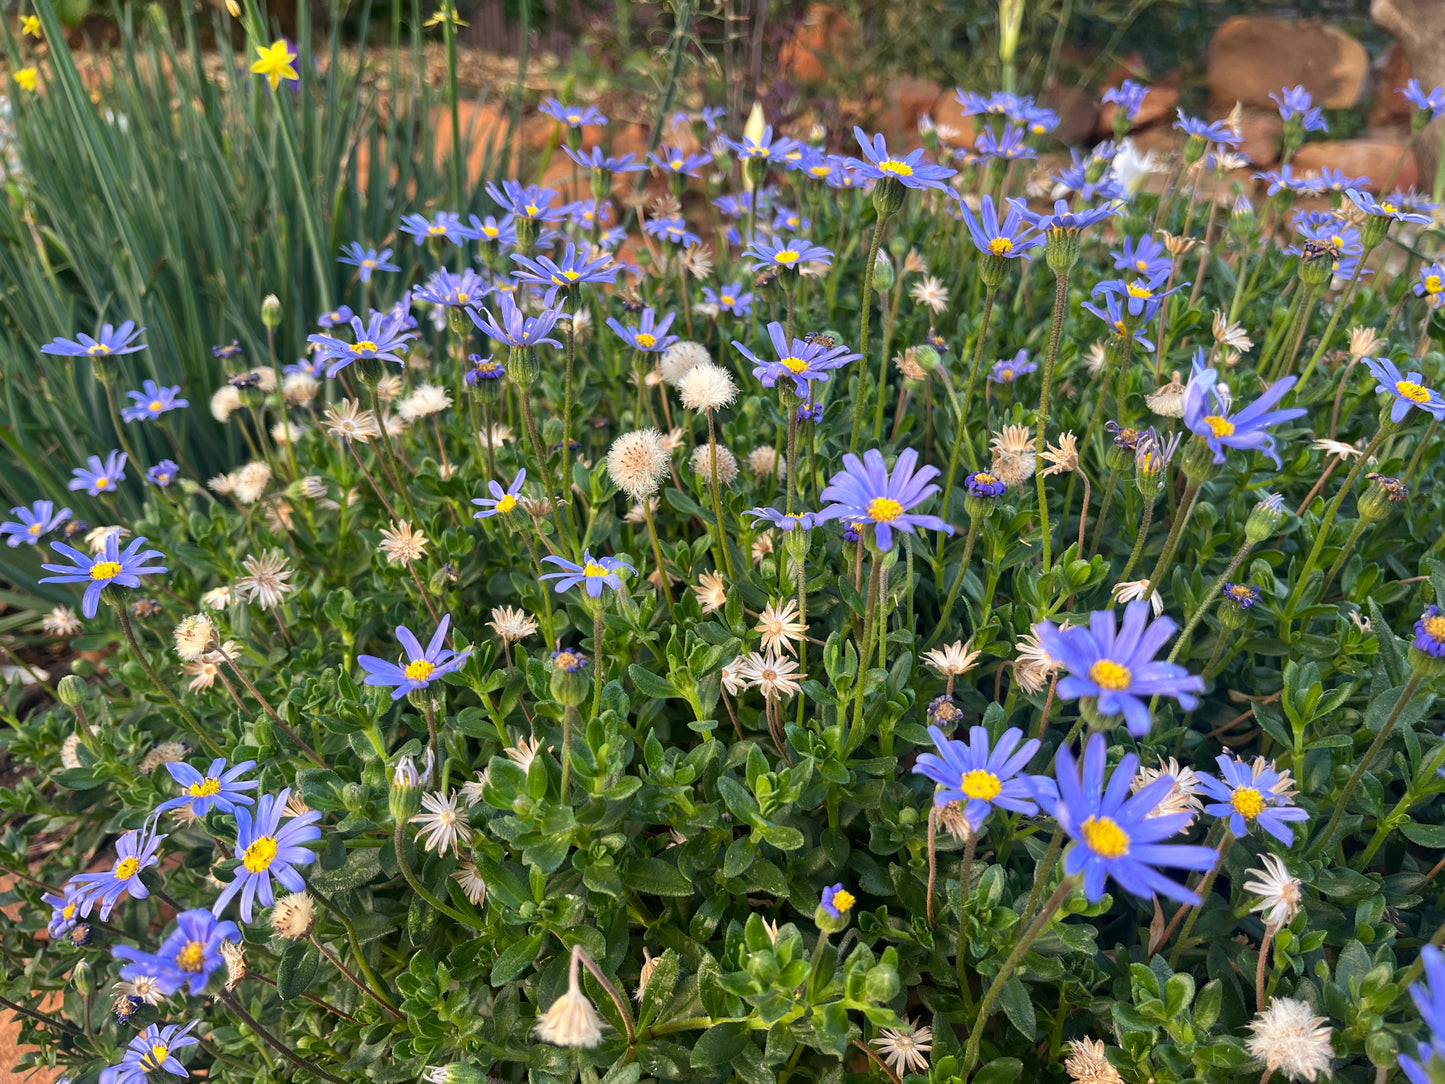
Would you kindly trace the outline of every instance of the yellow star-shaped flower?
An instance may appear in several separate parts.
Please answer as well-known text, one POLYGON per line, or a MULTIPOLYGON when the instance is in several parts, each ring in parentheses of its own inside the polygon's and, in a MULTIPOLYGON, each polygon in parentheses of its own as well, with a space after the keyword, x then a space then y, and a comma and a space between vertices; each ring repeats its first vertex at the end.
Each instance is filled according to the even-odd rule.
POLYGON ((37 69, 32 67, 16 70, 13 74, 14 80, 23 90, 34 92, 37 84, 37 69))
POLYGON ((269 47, 257 46, 258 58, 251 67, 251 73, 266 75, 274 91, 283 78, 293 80, 299 79, 299 74, 292 64, 298 54, 291 51, 288 42, 283 39, 278 39, 269 47))
POLYGON ((441 25, 448 22, 457 27, 467 27, 469 24, 459 18, 454 8, 449 5, 444 5, 435 12, 425 23, 426 27, 441 25))
POLYGON ((41 25, 38 17, 32 14, 21 17, 20 25, 22 33, 26 34, 38 39, 42 37, 41 25))

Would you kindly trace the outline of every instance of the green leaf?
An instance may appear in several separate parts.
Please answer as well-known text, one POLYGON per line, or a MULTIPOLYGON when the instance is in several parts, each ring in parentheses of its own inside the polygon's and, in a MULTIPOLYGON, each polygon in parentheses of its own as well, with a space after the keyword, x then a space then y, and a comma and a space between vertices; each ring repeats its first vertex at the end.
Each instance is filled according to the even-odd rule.
POLYGON ((680 698, 680 693, 671 681, 637 664, 631 664, 628 669, 628 673, 634 684, 643 695, 656 699, 680 698))
POLYGON ((370 883, 381 873, 379 849, 368 847, 349 851, 345 863, 337 869, 321 872, 311 877, 311 882, 318 890, 329 895, 336 892, 362 886, 370 883))
POLYGON ((654 962, 651 974, 644 989, 639 1008, 638 1027, 645 1027, 658 1017, 664 1006, 671 997, 680 973, 680 960, 676 950, 668 949, 654 962))
POLYGON ((1035 1035, 1037 1025, 1034 1007, 1027 989, 1016 974, 1010 976, 1001 989, 999 995, 999 1002, 1010 1022, 1022 1035, 1025 1040, 1032 1042, 1035 1035))
POLYGON ((286 1000, 292 999, 307 991, 316 979, 320 966, 320 955, 311 941, 298 941, 290 944, 282 955, 277 972, 277 990, 280 997, 286 1000))
POLYGON ((692 896, 694 890, 692 882, 674 866, 665 861, 655 858, 644 858, 630 864, 627 868, 626 884, 631 891, 650 895, 680 897, 692 896))
POLYGON ((1022 1063, 1018 1058, 1006 1057, 993 1060, 979 1069, 972 1079, 973 1084, 1012 1084, 1021 1075, 1022 1063))
POLYGON ((694 1046, 691 1054, 690 1063, 692 1068, 716 1070, 725 1066, 747 1045, 749 1028, 745 1022, 730 1021, 712 1026, 705 1031, 694 1046))
POLYGON ((489 981, 494 988, 514 980, 529 967, 536 958, 542 946, 545 935, 540 933, 526 936, 502 950, 493 964, 489 981))

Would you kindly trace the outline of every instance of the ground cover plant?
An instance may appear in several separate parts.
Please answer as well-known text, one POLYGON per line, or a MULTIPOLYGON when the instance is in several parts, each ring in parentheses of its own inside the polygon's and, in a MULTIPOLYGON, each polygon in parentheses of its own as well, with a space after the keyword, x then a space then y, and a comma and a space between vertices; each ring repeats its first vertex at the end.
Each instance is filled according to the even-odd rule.
MULTIPOLYGON (((978 135, 928 128, 912 150, 862 128, 821 141, 667 100, 646 155, 609 153, 608 117, 583 101, 547 100, 570 199, 533 169, 472 188, 457 172, 420 170, 414 210, 310 203, 326 266, 289 267, 283 296, 248 280, 239 299, 193 307, 215 323, 204 359, 158 342, 130 306, 153 306, 150 282, 130 296, 81 289, 84 267, 51 278, 60 312, 79 290, 90 320, 13 343, 67 420, 66 442, 15 427, 6 579, 20 591, 54 592, 35 630, 75 651, 70 673, 52 684, 19 638, 6 640, 4 1007, 20 1014, 29 1063, 81 1082, 170 1078, 481 1081, 1445 1079, 1445 759, 1435 699, 1445 669, 1437 207, 1417 193, 1287 167, 1304 134, 1324 122, 1301 88, 1280 88, 1285 165, 1244 183, 1231 120, 1179 115, 1180 153, 1142 156, 1124 137, 1149 88, 1120 85, 1117 138, 1041 178, 1030 166, 1058 118, 1021 93, 961 88, 978 135)), ((296 117, 331 77, 301 78, 305 54, 246 8, 248 75, 215 106, 246 109, 290 175, 285 229, 300 229, 326 159, 303 164, 296 117)), ((51 95, 103 121, 53 55, 17 104, 18 124, 51 95)), ((1445 90, 1411 87, 1422 122, 1445 110, 1445 90)), ((168 281, 167 328, 187 301, 168 281)))

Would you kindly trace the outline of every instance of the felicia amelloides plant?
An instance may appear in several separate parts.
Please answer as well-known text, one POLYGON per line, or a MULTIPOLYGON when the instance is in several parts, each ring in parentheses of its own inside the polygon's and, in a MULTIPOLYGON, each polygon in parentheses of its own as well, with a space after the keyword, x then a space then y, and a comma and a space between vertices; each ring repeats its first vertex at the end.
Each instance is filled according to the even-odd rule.
MULTIPOLYGON (((46 699, 6 705, 9 752, 28 774, 9 793, 0 862, 15 879, 3 1005, 20 1016, 33 1056, 79 1084, 168 1079, 607 1080, 1155 1081, 1437 1079, 1445 1068, 1439 818, 1445 750, 1434 705, 1445 664, 1445 577, 1438 509, 1440 244, 1429 200, 1357 177, 1304 174, 1289 161, 1326 120, 1303 87, 1280 87, 1281 166, 1231 187, 1238 122, 1180 115, 1177 154, 1146 160, 1124 142, 1149 88, 1111 87, 1117 136, 1041 176, 1059 118, 1022 93, 959 90, 978 137, 966 148, 952 132, 795 132, 704 108, 662 117, 648 154, 615 154, 602 104, 574 96, 541 106, 566 160, 471 189, 460 168, 379 230, 313 205, 299 227, 340 238, 318 312, 289 311, 277 296, 215 331, 210 384, 173 383, 142 312, 100 311, 42 347, 113 421, 48 487, 36 472, 0 533, 54 608, 22 628, 76 656, 62 679, 5 657, 46 699), (234 436, 233 457, 200 456, 184 432, 192 420, 234 436), (305 356, 276 356, 290 331, 305 356)), ((292 100, 326 77, 246 8, 256 107, 278 110, 277 167, 305 171, 292 100)), ((1420 116, 1442 112, 1445 90, 1409 96, 1420 116)), ((453 64, 456 10, 433 15, 453 64)))

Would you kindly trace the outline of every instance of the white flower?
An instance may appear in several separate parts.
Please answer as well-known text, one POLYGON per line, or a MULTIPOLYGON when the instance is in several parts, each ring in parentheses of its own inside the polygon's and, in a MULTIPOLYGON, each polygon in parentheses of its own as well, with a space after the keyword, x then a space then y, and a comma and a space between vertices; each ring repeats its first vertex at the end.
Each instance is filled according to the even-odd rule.
POLYGON ((1245 873, 1256 876, 1257 880, 1243 882, 1243 889, 1260 897, 1260 901, 1250 910, 1262 912, 1266 926, 1277 930, 1289 924, 1298 912, 1303 898, 1301 881, 1290 874, 1283 860, 1275 855, 1266 853, 1261 856, 1265 869, 1247 869, 1245 873))
POLYGON ((482 771, 476 772, 474 778, 463 783, 461 789, 462 800, 469 809, 481 803, 484 799, 484 789, 489 780, 489 769, 483 769, 482 771))
POLYGON ((1158 768, 1140 767, 1131 784, 1131 792, 1136 793, 1148 785, 1166 777, 1171 781, 1171 788, 1152 812, 1146 814, 1146 819, 1180 812, 1189 814, 1189 818, 1179 830, 1184 831, 1193 821, 1194 816, 1202 810, 1202 803, 1198 797, 1198 776, 1192 768, 1180 765, 1175 757, 1171 757, 1166 761, 1161 760, 1158 768))
POLYGON ((1106 1057, 1105 1046, 1101 1041, 1087 1038, 1080 1040, 1070 1040, 1071 1056, 1065 1060, 1064 1067, 1070 1078, 1077 1084, 1122 1084, 1122 1078, 1106 1057))
POLYGON ((502 750, 505 755, 525 771, 529 768, 540 747, 540 739, 520 737, 515 747, 509 747, 502 750))
POLYGON ((939 279, 926 275, 909 289, 910 297, 918 304, 926 307, 936 314, 944 313, 948 306, 948 291, 939 279))
POLYGON ((1301 1000, 1286 998, 1274 998, 1249 1026, 1254 1033, 1247 1043, 1251 1055, 1264 1061, 1269 1070, 1283 1070, 1287 1078, 1314 1081, 1320 1073, 1328 1073, 1333 1055, 1332 1030, 1324 1017, 1315 1016, 1313 1007, 1301 1000))
POLYGON ((659 363, 659 367, 662 379, 667 383, 676 386, 693 369, 698 366, 712 363, 711 355, 703 344, 688 340, 679 340, 666 349, 663 353, 659 363))
POLYGON ((213 394, 210 404, 211 412, 217 421, 223 423, 227 422, 231 414, 241 406, 240 390, 228 383, 222 386, 213 394))
POLYGON ((1160 594, 1156 589, 1151 591, 1149 581, 1145 579, 1136 581, 1126 581, 1116 584, 1111 592, 1111 599, 1120 604, 1147 598, 1156 618, 1163 613, 1164 603, 1160 594))
POLYGON ((929 1056, 933 1034, 930 1026, 915 1027, 910 1031, 886 1028, 881 1029, 879 1037, 870 1041, 895 1073, 902 1075, 906 1072, 925 1073, 929 1067, 929 1056))
POLYGON ((764 656, 753 652, 747 657, 745 673, 750 684, 755 686, 769 699, 787 697, 799 692, 801 687, 796 679, 799 669, 797 662, 787 656, 780 658, 771 654, 764 656))
POLYGON ((747 656, 739 656, 723 666, 721 670, 721 679, 723 690, 735 696, 740 694, 748 688, 747 656))
POLYGON ((285 376, 282 385, 282 392, 288 404, 303 407, 310 407, 320 389, 320 382, 308 373, 296 372, 285 376))
POLYGON ((7 686, 10 682, 18 680, 25 685, 42 683, 49 680, 49 672, 43 668, 25 665, 4 664, 0 666, 0 686, 7 686))
POLYGON ((177 654, 185 661, 194 662, 211 648, 216 638, 216 627, 210 618, 203 614, 195 614, 182 619, 174 629, 174 641, 177 654))
POLYGON ((450 875, 458 882, 469 901, 477 907, 481 907, 484 903, 487 891, 486 883, 479 873, 474 863, 469 859, 463 858, 459 863, 458 867, 450 875))
MULTIPOLYGON (((1014 664, 1014 675, 1020 686, 1026 693, 1032 694, 1042 691, 1062 664, 1053 659, 1043 647, 1035 631, 1030 632, 1014 645, 1018 654, 1014 664)), ((1069 624, 1063 623, 1060 628, 1067 628, 1069 624)))
POLYGON ((807 632, 807 625, 798 619, 798 605, 796 599, 789 599, 785 604, 769 603, 760 614, 755 630, 762 635, 762 646, 766 651, 775 652, 780 648, 784 651, 795 652, 794 643, 801 643, 807 632))
POLYGON ((1141 154, 1131 138, 1126 137, 1120 144, 1111 165, 1111 170, 1120 183, 1131 196, 1137 192, 1150 174, 1160 172, 1166 168, 1163 162, 1150 150, 1141 154))
POLYGON ((323 427, 332 435, 348 441, 366 443, 381 434, 372 410, 362 410, 357 400, 343 399, 338 402, 328 405, 323 415, 323 427))
POLYGON ((303 439, 309 428, 294 422, 280 421, 272 426, 270 433, 273 441, 279 444, 295 443, 303 439))
POLYGON ((957 641, 950 645, 927 652, 923 657, 923 661, 942 675, 949 677, 959 676, 974 668, 982 652, 971 650, 971 638, 968 642, 957 641))
POLYGON ((213 610, 221 610, 227 608, 231 601, 232 589, 228 584, 206 591, 201 598, 201 603, 205 608, 213 610))
POLYGON ((421 384, 411 395, 397 403, 397 412, 406 422, 413 422, 422 417, 437 413, 452 405, 453 400, 444 388, 430 384, 421 384))
POLYGON ((501 639, 509 643, 517 642, 535 633, 538 627, 537 620, 522 610, 508 606, 493 608, 491 612, 492 620, 487 623, 501 639))
POLYGON ((421 802, 425 811, 417 813, 411 818, 411 822, 422 826, 418 833, 418 838, 428 851, 434 851, 443 855, 450 851, 459 854, 458 843, 471 843, 472 830, 463 813, 458 810, 456 796, 450 793, 446 794, 436 792, 422 794, 421 802))
POLYGON ((737 479, 738 467, 736 459, 732 452, 723 445, 710 443, 696 446, 690 457, 690 466, 694 473, 702 475, 706 480, 711 478, 716 463, 716 480, 719 486, 728 487, 737 479))
POLYGON ((271 926, 276 934, 287 940, 298 940, 308 937, 314 928, 315 920, 313 899, 305 891, 288 894, 277 901, 269 917, 271 926))
POLYGON ((132 533, 127 528, 116 525, 92 528, 85 536, 85 540, 92 554, 100 554, 105 550, 108 539, 114 537, 119 541, 132 533))
POLYGON ((711 362, 704 362, 693 367, 676 382, 679 398, 686 409, 698 412, 713 412, 732 403, 738 391, 730 373, 711 362))
POLYGON ((41 618, 42 631, 48 636, 66 637, 75 635, 81 631, 82 626, 75 612, 72 608, 64 606, 56 606, 41 618))
POLYGON ((703 614, 711 613, 721 608, 727 601, 726 586, 720 573, 715 571, 701 574, 698 584, 691 587, 702 609, 703 614))
POLYGON ((580 988, 578 981, 578 968, 582 949, 580 945, 573 946, 567 991, 555 1000, 537 1022, 534 1030, 538 1039, 556 1046, 590 1048, 596 1047, 602 1039, 602 1021, 593 1005, 580 988))
POLYGON ((656 493, 660 481, 669 471, 669 456, 662 444, 661 435, 654 427, 623 434, 614 441, 608 453, 607 464, 609 474, 614 484, 638 502, 656 493))
POLYGON ((288 581, 294 572, 287 567, 287 558, 278 548, 265 553, 259 558, 249 554, 242 562, 247 574, 235 580, 234 587, 247 601, 259 603, 263 608, 271 609, 280 605, 285 595, 296 589, 288 581))
POLYGON ((1231 324, 1227 316, 1221 311, 1215 310, 1213 314, 1212 327, 1212 333, 1215 341, 1242 352, 1247 352, 1252 348, 1253 342, 1242 326, 1238 324, 1231 324))
POLYGON ((257 460, 248 463, 235 474, 233 494, 238 502, 244 505, 252 504, 263 494, 271 476, 271 468, 266 462, 257 460))
POLYGON ((378 544, 378 548, 386 557, 389 562, 394 564, 415 562, 425 556, 429 540, 422 532, 414 530, 408 521, 392 521, 388 527, 381 530, 382 541, 378 544))

